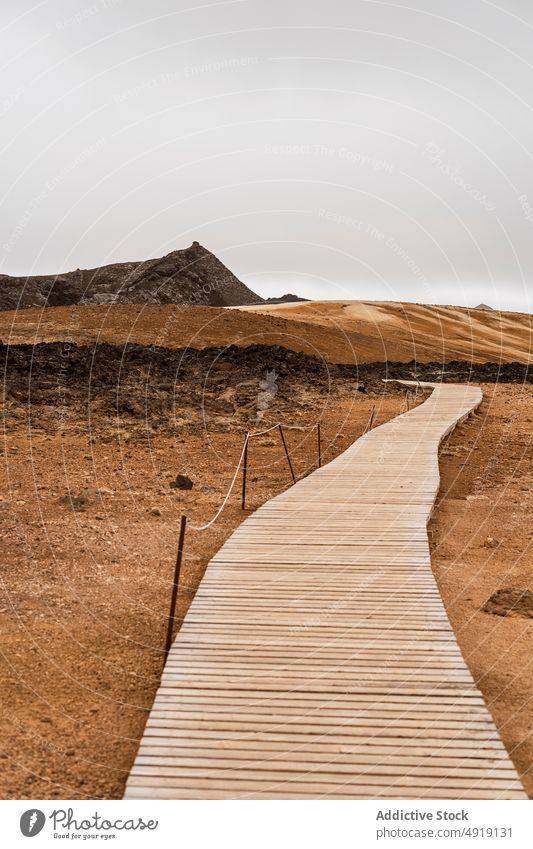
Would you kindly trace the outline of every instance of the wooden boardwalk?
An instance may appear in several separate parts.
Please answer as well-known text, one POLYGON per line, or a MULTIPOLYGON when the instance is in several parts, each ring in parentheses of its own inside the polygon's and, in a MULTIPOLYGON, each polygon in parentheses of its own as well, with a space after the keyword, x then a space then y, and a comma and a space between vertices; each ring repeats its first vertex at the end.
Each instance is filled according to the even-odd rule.
POLYGON ((213 558, 170 653, 127 786, 125 798, 215 799, 220 798, 449 798, 458 799, 527 798, 458 647, 432 574, 426 527, 439 485, 438 442, 481 402, 481 392, 473 387, 439 385, 423 405, 366 434, 335 460, 256 510, 237 530, 213 558))

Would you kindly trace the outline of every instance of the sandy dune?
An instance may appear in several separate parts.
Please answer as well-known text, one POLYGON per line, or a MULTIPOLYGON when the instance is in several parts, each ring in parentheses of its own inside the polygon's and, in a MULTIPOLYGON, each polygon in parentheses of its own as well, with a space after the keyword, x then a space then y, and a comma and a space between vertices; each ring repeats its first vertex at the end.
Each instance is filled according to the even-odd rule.
POLYGON ((271 305, 248 306, 239 309, 311 324, 318 324, 376 343, 380 342, 383 354, 387 353, 389 359, 403 359, 401 353, 407 348, 421 361, 433 360, 470 359, 474 361, 531 362, 532 338, 532 317, 528 314, 495 311, 451 306, 425 305, 399 302, 345 301, 318 301, 271 305))

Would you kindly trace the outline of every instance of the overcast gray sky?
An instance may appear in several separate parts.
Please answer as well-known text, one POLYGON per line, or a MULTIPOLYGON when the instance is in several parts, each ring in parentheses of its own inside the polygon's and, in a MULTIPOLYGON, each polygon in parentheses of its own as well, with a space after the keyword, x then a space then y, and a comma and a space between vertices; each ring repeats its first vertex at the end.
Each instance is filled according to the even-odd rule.
POLYGON ((0 271, 10 274, 48 273, 161 255, 197 240, 216 253, 245 282, 264 296, 290 291, 314 298, 371 298, 474 305, 481 301, 505 309, 531 310, 533 259, 533 6, 526 0, 494 3, 483 0, 411 0, 405 3, 352 0, 217 0, 49 0, 45 2, 2 0, 0 15, 2 38, 0 110, 1 122, 0 271))

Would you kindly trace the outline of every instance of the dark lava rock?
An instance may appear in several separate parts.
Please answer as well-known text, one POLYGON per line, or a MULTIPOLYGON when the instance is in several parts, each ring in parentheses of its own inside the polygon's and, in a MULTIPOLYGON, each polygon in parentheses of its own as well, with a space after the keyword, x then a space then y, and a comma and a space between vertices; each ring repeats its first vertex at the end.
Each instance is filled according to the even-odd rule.
POLYGON ((187 490, 191 490, 193 487, 193 482, 187 475, 178 474, 175 479, 175 480, 170 483, 170 488, 174 489, 187 490))
POLYGON ((74 511, 81 512, 86 510, 89 504, 89 499, 87 495, 82 494, 76 495, 70 493, 59 498, 59 503, 64 504, 74 511))
POLYGON ((483 611, 489 613, 501 616, 513 615, 528 618, 533 618, 533 592, 512 588, 505 588, 499 590, 490 597, 483 607, 483 611))
POLYGON ((291 293, 287 293, 279 297, 271 297, 267 298, 265 302, 268 304, 276 304, 289 303, 304 302, 310 300, 305 298, 295 295, 291 293))
POLYGON ((227 427, 235 427, 235 416, 255 415, 260 378, 266 373, 276 371, 279 402, 288 403, 296 391, 304 392, 308 390, 328 396, 333 390, 366 392, 368 398, 388 393, 404 395, 406 388, 393 381, 384 383, 383 379, 394 378, 454 382, 533 384, 533 367, 518 363, 496 364, 492 363, 474 364, 464 361, 433 363, 400 362, 339 364, 274 345, 229 346, 198 349, 100 343, 79 345, 56 342, 20 345, 3 345, 0 340, 0 368, 4 374, 3 389, 6 398, 19 407, 23 404, 39 413, 53 415, 54 407, 95 410, 99 415, 122 416, 145 421, 155 428, 164 416, 188 420, 188 411, 203 406, 220 431, 226 427, 219 417, 228 414, 227 427))
POLYGON ((144 261, 118 263, 87 270, 78 270, 59 274, 25 277, 16 277, 0 274, 0 310, 20 309, 35 307, 114 303, 153 303, 158 304, 179 303, 218 306, 233 306, 262 303, 262 299, 253 292, 243 283, 212 253, 195 241, 190 247, 172 252, 163 257, 144 261))

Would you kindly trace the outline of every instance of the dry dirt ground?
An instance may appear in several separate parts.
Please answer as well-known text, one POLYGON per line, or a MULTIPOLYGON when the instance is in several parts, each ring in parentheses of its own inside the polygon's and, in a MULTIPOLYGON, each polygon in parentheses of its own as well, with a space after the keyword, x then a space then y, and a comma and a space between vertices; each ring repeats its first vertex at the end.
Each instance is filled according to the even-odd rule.
POLYGON ((458 428, 441 452, 441 494, 430 525, 433 567, 459 645, 492 713, 504 742, 531 797, 533 792, 533 619, 514 614, 502 616, 484 612, 482 608, 492 594, 503 587, 533 591, 533 528, 531 522, 533 507, 533 387, 502 386, 483 385, 484 401, 476 417, 458 428))
MULTIPOLYGON (((126 443, 110 425, 95 429, 92 440, 82 433, 57 433, 36 421, 30 434, 23 421, 5 439, 4 477, 0 507, 6 537, 0 605, 3 750, 0 757, 0 796, 4 798, 119 798, 159 679, 179 517, 184 511, 197 523, 210 519, 221 502, 242 445, 241 434, 214 431, 175 435, 147 433, 141 424, 130 426, 126 443), (85 511, 73 511, 58 500, 67 491, 89 493, 85 511), (193 491, 172 490, 169 485, 177 472, 189 474, 194 481, 193 491)), ((430 528, 434 570, 463 653, 485 697, 529 793, 533 797, 533 662, 530 648, 533 620, 514 616, 501 617, 481 611, 490 594, 503 587, 533 589, 531 510, 533 498, 531 427, 533 419, 533 389, 485 385, 485 400, 479 414, 455 432, 441 454, 442 491, 430 528)), ((188 536, 178 616, 183 617, 208 561, 243 517, 237 490, 213 530, 188 536)), ((267 435, 251 446, 250 509, 290 484, 288 470, 276 435, 267 435)), ((375 399, 331 400, 322 420, 325 460, 336 455, 360 435, 375 399)), ((315 457, 314 433, 287 435, 299 474, 311 467, 315 457)), ((378 422, 387 420, 402 408, 402 397, 391 395, 378 400, 378 422)), ((292 417, 301 423, 314 421, 311 408, 292 417)))
MULTIPOLYGON (((162 425, 155 431, 141 419, 130 416, 126 428, 124 422, 93 415, 89 430, 80 412, 64 414, 59 424, 49 403, 32 406, 30 415, 16 399, 9 407, 9 430, 4 435, 5 462, 2 471, 0 514, 5 537, 0 595, 0 680, 3 708, 1 721, 0 794, 2 798, 120 798, 157 687, 163 661, 163 649, 180 515, 185 512, 196 525, 209 520, 221 503, 242 448, 242 427, 227 428, 227 417, 211 418, 206 431, 200 409, 196 421, 171 433, 162 425), (178 473, 189 475, 195 484, 189 492, 169 487, 178 473), (84 495, 78 511, 59 500, 68 494, 84 495)), ((321 416, 324 462, 335 457, 362 433, 375 402, 378 424, 402 410, 405 396, 397 391, 380 398, 354 393, 325 398, 308 389, 304 399, 274 401, 261 426, 279 418, 304 425, 321 416)), ((243 518, 238 489, 212 530, 188 534, 177 617, 183 618, 208 561, 243 518)), ((276 433, 262 437, 250 445, 249 504, 251 509, 289 485, 291 477, 276 433)), ((286 436, 298 475, 306 473, 316 461, 316 432, 291 431, 286 436)))
POLYGON ((416 359, 421 362, 463 359, 479 362, 530 362, 533 345, 531 315, 392 302, 324 301, 228 309, 181 305, 130 305, 67 307, 0 312, 0 339, 6 344, 69 340, 80 345, 96 342, 153 344, 174 348, 189 345, 195 348, 236 344, 242 346, 261 344, 277 345, 339 363, 399 361, 406 362, 416 359))

